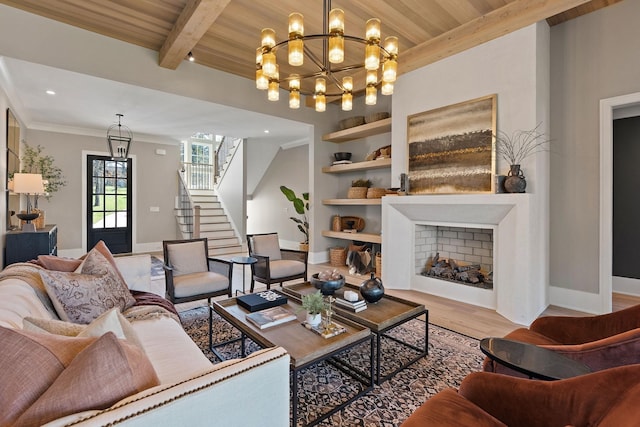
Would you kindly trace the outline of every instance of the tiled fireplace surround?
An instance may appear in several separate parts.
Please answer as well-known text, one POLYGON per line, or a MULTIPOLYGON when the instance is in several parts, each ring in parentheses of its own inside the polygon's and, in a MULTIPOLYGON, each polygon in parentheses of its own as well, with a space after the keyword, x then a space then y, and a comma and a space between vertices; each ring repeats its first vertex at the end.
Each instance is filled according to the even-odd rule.
POLYGON ((468 195, 441 195, 384 197, 382 201, 382 217, 383 279, 385 286, 391 289, 405 289, 419 291, 493 309, 511 321, 521 324, 530 324, 546 307, 548 272, 546 229, 542 213, 538 212, 534 194, 472 194, 468 195), (482 289, 419 275, 420 269, 416 264, 416 229, 423 225, 432 225, 493 230, 493 289, 482 289), (394 256, 385 256, 386 252, 394 256))

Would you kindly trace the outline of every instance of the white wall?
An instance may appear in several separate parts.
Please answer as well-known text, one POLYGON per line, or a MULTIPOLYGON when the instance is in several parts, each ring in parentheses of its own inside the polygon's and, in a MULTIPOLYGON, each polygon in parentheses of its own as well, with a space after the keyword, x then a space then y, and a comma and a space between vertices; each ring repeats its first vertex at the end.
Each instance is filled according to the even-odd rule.
POLYGON ((236 147, 233 158, 227 166, 223 177, 217 188, 217 192, 230 221, 238 236, 240 241, 244 241, 246 218, 245 196, 246 192, 246 181, 245 177, 246 163, 246 141, 243 141, 236 147))
MULTIPOLYGON (((599 169, 599 100, 640 91, 640 27, 637 22, 640 15, 640 1, 627 0, 554 27, 551 31, 551 106, 552 120, 551 129, 554 140, 554 149, 551 159, 550 281, 557 289, 593 294, 599 292, 599 169)), ((565 292, 567 304, 576 299, 576 292, 565 292)))
POLYGON ((284 185, 293 190, 301 198, 302 192, 309 192, 308 171, 309 146, 305 145, 285 150, 280 149, 254 192, 252 200, 247 202, 247 234, 278 232, 282 246, 297 249, 297 244, 305 239, 303 235, 298 229, 296 224, 288 218, 297 215, 292 205, 281 192, 279 186, 284 185))

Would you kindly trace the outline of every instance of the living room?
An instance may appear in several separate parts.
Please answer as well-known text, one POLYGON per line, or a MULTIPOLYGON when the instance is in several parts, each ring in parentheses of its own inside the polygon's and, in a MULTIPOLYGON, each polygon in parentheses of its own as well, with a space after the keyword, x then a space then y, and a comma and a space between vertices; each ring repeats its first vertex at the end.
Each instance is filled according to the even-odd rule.
MULTIPOLYGON (((533 128, 540 122, 552 140, 551 151, 532 156, 523 167, 527 175, 528 216, 535 219, 530 229, 531 245, 521 255, 528 263, 523 273, 529 286, 500 309, 515 323, 528 324, 550 305, 592 313, 604 313, 611 309, 611 292, 640 295, 639 286, 617 284, 601 260, 607 257, 606 212, 601 203, 611 194, 602 173, 601 101, 629 95, 632 101, 619 101, 612 109, 639 103, 637 78, 640 60, 629 52, 637 51, 638 32, 635 18, 640 15, 640 4, 634 0, 625 0, 551 28, 543 21, 400 76, 390 103, 353 111, 353 115, 387 109, 392 113, 391 143, 393 150, 390 187, 399 187, 400 174, 406 171, 407 116, 491 94, 497 94, 497 128, 507 132, 533 128)), ((261 224, 273 224, 285 242, 296 242, 301 237, 282 210, 289 205, 273 186, 288 184, 300 192, 308 190, 312 198, 310 264, 327 262, 329 248, 337 242, 322 235, 333 213, 321 200, 335 197, 336 187, 345 183, 320 173, 336 149, 334 144, 322 143, 322 135, 336 130, 338 122, 347 115, 331 107, 324 115, 307 108, 293 114, 284 103, 268 103, 254 87, 254 82, 204 67, 180 67, 171 73, 157 66, 156 52, 48 20, 4 5, 0 7, 1 56, 84 74, 302 123, 311 129, 308 144, 277 154, 286 158, 283 163, 309 165, 307 175, 293 176, 287 184, 276 177, 266 192, 279 198, 265 198, 258 187, 247 207, 261 213, 261 224), (114 67, 114 58, 126 58, 127 67, 114 67)), ((28 118, 21 116, 21 106, 14 104, 10 85, 0 93, 0 107, 14 109, 25 130, 25 137, 32 145, 40 144, 53 154, 67 175, 69 185, 46 206, 48 220, 59 225, 59 253, 75 257, 88 251, 82 237, 82 180, 80 164, 82 150, 105 152, 104 136, 79 136, 29 127, 28 118)), ((159 206, 162 214, 137 219, 136 247, 138 252, 158 251, 163 239, 174 237, 175 220, 171 214, 175 196, 166 197, 166 188, 174 188, 179 147, 165 144, 138 143, 133 149, 139 170, 144 171, 145 178, 157 184, 138 189, 139 207, 159 206), (166 157, 155 156, 156 148, 166 149, 166 157)), ((383 271, 391 271, 404 254, 395 247, 403 243, 383 241, 383 271)), ((382 276, 388 289, 415 289, 410 279, 399 276, 382 276)), ((506 173, 509 165, 498 159, 495 172, 506 173)), ((6 207, 2 205, 0 223, 6 223, 6 207)), ((391 237, 381 222, 383 240, 391 237)), ((242 232, 270 231, 245 227, 242 232)), ((471 209, 467 205, 452 211, 471 209)), ((515 240, 528 240, 517 234, 515 240)))

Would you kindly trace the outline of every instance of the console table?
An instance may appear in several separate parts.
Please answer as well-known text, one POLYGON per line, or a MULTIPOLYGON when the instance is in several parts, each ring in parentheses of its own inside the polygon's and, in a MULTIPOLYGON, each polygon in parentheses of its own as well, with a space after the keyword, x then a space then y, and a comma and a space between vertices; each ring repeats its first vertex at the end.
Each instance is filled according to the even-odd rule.
POLYGON ((53 225, 45 225, 45 227, 34 232, 8 231, 5 237, 5 255, 4 260, 5 266, 15 263, 28 261, 37 258, 38 255, 57 255, 57 227, 54 223, 53 225))

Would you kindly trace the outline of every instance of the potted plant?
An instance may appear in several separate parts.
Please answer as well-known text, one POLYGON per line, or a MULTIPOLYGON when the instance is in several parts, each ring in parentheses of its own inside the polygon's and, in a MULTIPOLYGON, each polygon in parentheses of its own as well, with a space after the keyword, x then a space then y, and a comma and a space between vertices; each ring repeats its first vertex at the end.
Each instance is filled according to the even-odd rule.
POLYGON ((371 180, 367 179, 359 179, 352 181, 351 186, 348 192, 347 197, 351 199, 363 199, 367 197, 367 193, 368 189, 372 184, 371 180))
POLYGON ((302 216, 302 218, 294 217, 289 218, 296 223, 298 228, 304 235, 305 240, 300 243, 301 250, 308 250, 309 238, 309 227, 307 213, 309 210, 309 192, 302 193, 302 198, 297 196, 294 191, 283 185, 280 189, 287 199, 292 203, 297 214, 302 216))
POLYGON ((504 189, 510 193, 525 193, 526 183, 525 177, 521 169, 522 161, 531 155, 537 152, 546 150, 547 145, 550 141, 545 134, 539 132, 541 123, 534 128, 526 131, 518 130, 509 135, 500 130, 495 137, 496 141, 496 153, 502 157, 511 167, 504 182, 504 189))
POLYGON ((322 322, 321 313, 325 308, 326 304, 323 296, 320 290, 319 290, 314 293, 303 295, 301 296, 302 308, 307 311, 306 323, 311 326, 317 326, 322 322))
MULTIPOLYGON (((53 156, 42 154, 44 148, 39 145, 35 147, 30 146, 26 141, 23 142, 25 148, 21 160, 21 173, 38 173, 42 175, 45 193, 43 195, 46 200, 50 200, 53 194, 59 190, 67 184, 66 180, 62 173, 62 169, 55 165, 53 156)), ((37 228, 43 228, 45 223, 45 214, 43 210, 39 209, 38 202, 40 194, 34 194, 34 211, 39 212, 40 215, 34 222, 37 228)))

